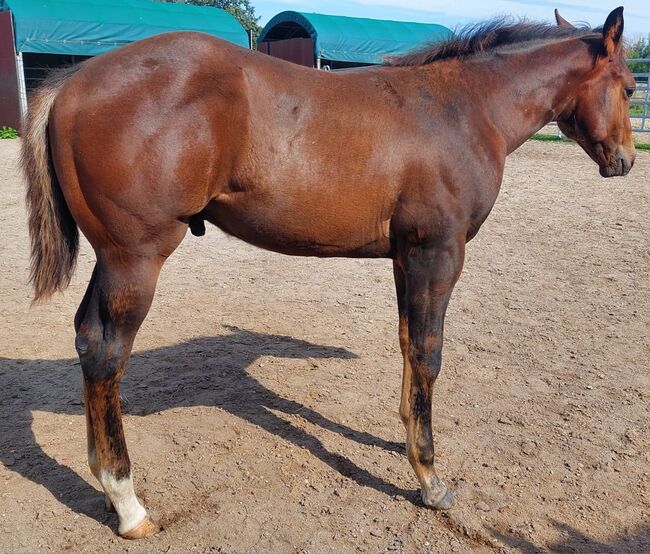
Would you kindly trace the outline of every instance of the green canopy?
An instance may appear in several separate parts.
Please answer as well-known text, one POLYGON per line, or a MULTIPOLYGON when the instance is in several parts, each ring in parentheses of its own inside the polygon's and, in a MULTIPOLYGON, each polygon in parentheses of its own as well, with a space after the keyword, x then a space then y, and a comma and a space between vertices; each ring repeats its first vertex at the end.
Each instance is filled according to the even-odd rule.
POLYGON ((429 43, 444 40, 453 34, 451 30, 442 25, 326 15, 322 14, 285 11, 273 17, 263 29, 258 41, 272 40, 282 38, 277 30, 269 37, 274 27, 293 23, 303 28, 314 41, 315 57, 333 61, 375 64, 382 63, 384 57, 403 54, 429 43))
POLYGON ((0 0, 0 11, 9 10, 13 13, 17 52, 24 52, 93 56, 134 41, 164 32, 182 30, 201 31, 230 41, 244 47, 248 46, 247 34, 237 20, 225 11, 214 8, 141 0, 0 0))

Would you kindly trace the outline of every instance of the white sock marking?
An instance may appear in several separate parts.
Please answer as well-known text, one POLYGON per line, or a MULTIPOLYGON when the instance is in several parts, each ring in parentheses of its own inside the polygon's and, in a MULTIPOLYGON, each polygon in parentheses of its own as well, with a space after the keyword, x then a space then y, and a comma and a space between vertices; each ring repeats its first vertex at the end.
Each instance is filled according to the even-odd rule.
POLYGON ((147 516, 147 512, 135 495, 132 476, 117 480, 111 473, 101 469, 100 476, 100 481, 108 498, 112 503, 119 517, 119 533, 123 534, 133 529, 141 523, 147 516))

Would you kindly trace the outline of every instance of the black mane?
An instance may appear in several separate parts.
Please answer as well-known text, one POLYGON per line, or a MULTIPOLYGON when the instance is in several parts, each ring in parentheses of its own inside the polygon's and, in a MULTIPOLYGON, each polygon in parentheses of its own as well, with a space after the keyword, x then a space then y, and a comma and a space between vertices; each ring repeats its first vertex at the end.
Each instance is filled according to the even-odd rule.
POLYGON ((447 40, 427 46, 423 49, 388 59, 385 64, 393 66, 417 66, 429 64, 436 61, 453 58, 465 58, 478 53, 489 52, 501 47, 521 44, 526 42, 588 36, 597 33, 602 32, 602 28, 593 29, 587 26, 580 26, 575 28, 560 26, 555 24, 532 22, 525 20, 514 20, 510 18, 498 18, 491 20, 469 25, 462 28, 447 40))

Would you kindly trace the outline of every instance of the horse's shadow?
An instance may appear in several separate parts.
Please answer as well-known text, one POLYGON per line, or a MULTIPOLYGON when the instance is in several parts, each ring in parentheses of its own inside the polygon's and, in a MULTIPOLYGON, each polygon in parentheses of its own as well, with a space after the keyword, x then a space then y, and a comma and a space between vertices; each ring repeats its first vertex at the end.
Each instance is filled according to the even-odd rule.
MULTIPOLYGON (((258 333, 231 327, 229 335, 199 338, 173 346, 137 353, 132 356, 124 382, 125 412, 146 415, 177 407, 202 406, 217 406, 308 451, 338 472, 360 484, 392 496, 399 495, 417 504, 416 491, 406 491, 372 474, 341 455, 327 450, 318 438, 273 413, 298 414, 307 421, 363 445, 374 445, 390 451, 404 452, 403 444, 388 441, 330 420, 307 406, 280 396, 253 378, 246 370, 261 356, 310 359, 319 358, 353 359, 357 356, 346 349, 319 345, 285 336, 258 333), (182 384, 168 378, 171 372, 182 374, 182 384)), ((0 460, 11 470, 45 487, 61 502, 74 511, 105 523, 107 518, 96 490, 73 470, 49 456, 39 445, 32 429, 32 410, 75 415, 84 414, 81 399, 80 368, 76 359, 53 360, 24 360, 0 358, 0 460)))
MULTIPOLYGON (((549 517, 549 524, 563 537, 545 545, 544 551, 566 553, 570 552, 580 553, 617 554, 650 552, 650 524, 646 523, 631 529, 626 529, 617 537, 610 542, 602 542, 589 536, 568 524, 549 517)), ((503 543, 523 554, 537 554, 543 550, 531 541, 521 536, 508 532, 502 532, 492 528, 492 535, 503 543)))

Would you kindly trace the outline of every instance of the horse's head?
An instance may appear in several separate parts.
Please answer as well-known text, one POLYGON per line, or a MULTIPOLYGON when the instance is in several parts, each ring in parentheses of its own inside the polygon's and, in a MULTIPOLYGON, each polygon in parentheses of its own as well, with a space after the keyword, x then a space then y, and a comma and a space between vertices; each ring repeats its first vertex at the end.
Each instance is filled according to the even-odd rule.
MULTIPOLYGON (((593 68, 585 78, 576 84, 571 100, 558 116, 558 125, 564 134, 577 141, 586 152, 600 167, 600 174, 604 177, 627 175, 634 162, 635 154, 629 112, 629 100, 635 89, 635 81, 625 61, 622 37, 624 23, 623 18, 623 8, 619 7, 610 13, 603 27, 602 38, 588 39, 595 57, 593 68)), ((556 11, 556 18, 559 26, 570 25, 556 11)))

